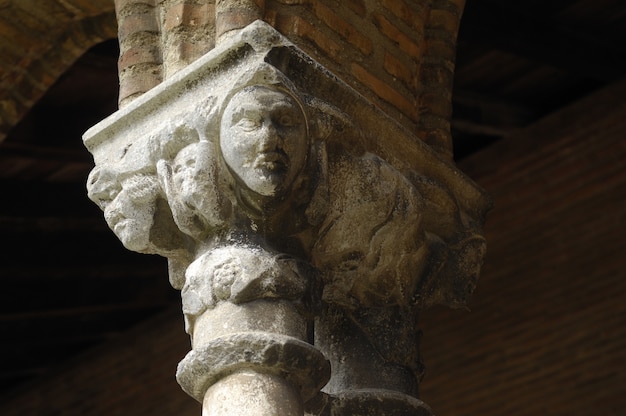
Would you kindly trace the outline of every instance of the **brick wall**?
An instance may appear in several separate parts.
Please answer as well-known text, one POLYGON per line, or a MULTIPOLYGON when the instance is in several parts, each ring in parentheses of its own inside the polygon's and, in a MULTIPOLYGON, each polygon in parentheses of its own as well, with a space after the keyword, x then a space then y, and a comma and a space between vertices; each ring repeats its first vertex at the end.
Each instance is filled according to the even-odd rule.
POLYGON ((626 276, 623 252, 626 245, 626 173, 623 162, 626 152, 624 133, 626 126, 626 82, 621 82, 592 95, 569 108, 549 116, 535 125, 464 160, 459 166, 486 189, 495 200, 495 208, 489 215, 485 228, 488 245, 487 260, 468 312, 439 308, 424 312, 420 320, 424 333, 422 351, 427 369, 421 388, 422 397, 438 415, 455 416, 601 415, 610 416, 623 415, 626 407, 626 276))
POLYGON ((4 139, 7 133, 58 78, 65 71, 89 48, 97 43, 116 37, 116 25, 113 2, 108 0, 73 0, 69 1, 51 0, 40 2, 34 7, 32 2, 20 0, 10 0, 0 2, 3 12, 0 18, 0 71, 2 75, 0 82, 0 142, 4 139))
POLYGON ((456 38, 464 1, 349 0, 340 2, 331 0, 284 0, 268 2, 265 19, 305 51, 412 131, 432 147, 447 157, 451 157, 451 143, 449 124, 456 38))
POLYGON ((116 5, 120 29, 119 35, 122 54, 120 62, 120 106, 123 106, 213 48, 216 40, 227 37, 232 30, 242 27, 259 17, 264 19, 340 78, 356 89, 447 158, 451 158, 451 142, 449 124, 456 38, 464 0, 347 0, 266 0, 226 1, 172 0, 157 2, 153 0, 117 0, 116 5))
POLYGON ((117 0, 115 6, 118 31, 111 1, 103 0, 48 1, 35 10, 22 1, 6 1, 11 21, 2 21, 3 58, 1 64, 5 75, 0 86, 0 140, 48 88, 82 53, 95 44, 119 35, 121 53, 119 64, 120 88, 120 106, 127 104, 214 47, 216 37, 261 16, 336 74, 445 156, 451 157, 449 125, 456 36, 464 0, 346 0, 251 0, 234 2, 209 0, 117 0))
POLYGON ((154 0, 116 0, 116 16, 118 24, 118 39, 120 47, 120 58, 118 64, 118 70, 120 81, 119 101, 121 106, 151 89, 163 81, 162 54, 158 10, 154 0))

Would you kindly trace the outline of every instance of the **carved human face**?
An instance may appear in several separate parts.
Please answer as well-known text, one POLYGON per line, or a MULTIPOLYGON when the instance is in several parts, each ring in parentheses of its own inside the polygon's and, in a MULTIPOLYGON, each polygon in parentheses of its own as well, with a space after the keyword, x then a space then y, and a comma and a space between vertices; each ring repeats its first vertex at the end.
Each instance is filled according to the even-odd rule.
POLYGON ((98 204, 103 211, 106 222, 127 249, 135 251, 145 251, 149 246, 150 229, 152 228, 155 209, 155 203, 158 191, 156 177, 149 175, 136 175, 126 178, 120 183, 114 174, 105 170, 99 170, 91 175, 88 184, 88 194, 91 199, 98 204))
POLYGON ((307 155, 307 138, 306 119, 298 103, 290 95, 262 86, 253 86, 244 89, 233 96, 226 108, 221 121, 220 132, 220 144, 225 162, 237 179, 257 194, 265 196, 275 196, 288 189, 304 166, 307 155))
POLYGON ((172 165, 172 179, 174 187, 182 194, 187 194, 192 192, 195 186, 196 176, 196 160, 198 156, 197 151, 197 144, 191 144, 180 151, 175 158, 172 165))

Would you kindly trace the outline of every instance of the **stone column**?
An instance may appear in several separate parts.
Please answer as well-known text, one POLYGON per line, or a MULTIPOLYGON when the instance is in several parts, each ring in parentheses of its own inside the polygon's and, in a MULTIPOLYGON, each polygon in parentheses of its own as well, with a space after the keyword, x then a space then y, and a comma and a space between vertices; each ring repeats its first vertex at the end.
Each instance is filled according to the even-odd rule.
POLYGON ((242 1, 224 0, 216 0, 216 37, 220 43, 234 32, 243 28, 256 20, 263 19, 265 11, 265 0, 246 0, 242 1))
MULTIPOLYGON (((183 311, 193 350, 178 365, 177 378, 182 388, 203 405, 203 415, 430 415, 429 407, 418 399, 422 367, 419 351, 418 311, 434 304, 463 307, 474 289, 486 247, 481 228, 490 201, 483 191, 456 169, 439 141, 428 143, 349 84, 343 81, 268 23, 248 20, 264 14, 278 25, 287 5, 267 10, 261 2, 216 2, 216 47, 85 133, 84 140, 96 163, 87 185, 90 198, 102 208, 108 224, 128 249, 168 257, 171 284, 181 291, 183 311)), ((303 2, 320 16, 325 12, 320 4, 303 2)))

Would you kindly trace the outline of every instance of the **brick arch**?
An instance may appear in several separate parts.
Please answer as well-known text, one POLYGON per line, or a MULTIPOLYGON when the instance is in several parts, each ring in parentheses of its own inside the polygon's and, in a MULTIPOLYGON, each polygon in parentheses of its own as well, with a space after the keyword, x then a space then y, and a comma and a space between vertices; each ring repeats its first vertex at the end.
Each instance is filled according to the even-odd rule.
POLYGON ((113 1, 90 0, 67 2, 46 2, 43 6, 36 2, 34 6, 19 5, 19 0, 13 0, 2 12, 0 28, 4 35, 0 40, 0 65, 2 76, 0 83, 0 141, 4 140, 9 132, 67 69, 85 52, 94 45, 117 36, 117 26, 113 1))

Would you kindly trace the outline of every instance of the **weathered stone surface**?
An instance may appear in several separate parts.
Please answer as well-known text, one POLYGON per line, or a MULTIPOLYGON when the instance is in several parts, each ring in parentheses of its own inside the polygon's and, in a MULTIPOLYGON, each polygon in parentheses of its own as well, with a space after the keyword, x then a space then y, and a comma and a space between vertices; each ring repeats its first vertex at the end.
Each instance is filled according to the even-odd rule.
MULTIPOLYGON (((353 394, 362 398, 348 401, 361 404, 378 398, 359 396, 361 390, 388 390, 415 398, 422 369, 419 357, 417 321, 418 310, 438 303, 461 308, 472 294, 486 246, 480 229, 490 202, 481 189, 438 154, 303 53, 270 26, 258 21, 231 35, 208 54, 85 133, 84 142, 97 162, 88 183, 89 195, 104 210, 107 223, 128 249, 168 257, 172 286, 182 290, 183 308, 193 350, 179 367, 179 381, 187 392, 210 408, 212 400, 238 385, 242 396, 250 393, 249 374, 259 374, 266 415, 278 410, 273 395, 292 398, 287 405, 296 412, 325 385, 324 355, 334 368, 325 392, 340 403, 353 394), (284 344, 285 337, 299 345, 283 364, 269 346, 284 344), (303 390, 302 371, 314 383, 303 390), (287 393, 294 385, 298 394, 287 393)), ((402 414, 395 403, 381 414, 402 414)))
POLYGON ((251 371, 242 371, 226 375, 221 382, 210 387, 205 396, 203 404, 203 415, 210 416, 264 415, 287 416, 294 416, 303 415, 303 405, 297 391, 289 383, 285 383, 280 376, 264 373, 258 373, 251 371), (255 400, 249 400, 252 396, 255 400))
POLYGON ((185 391, 201 402, 208 388, 217 382, 225 375, 245 370, 280 375, 298 389, 301 398, 306 401, 314 397, 328 379, 330 371, 329 363, 319 351, 311 345, 292 337, 258 332, 244 332, 216 338, 202 347, 193 349, 178 365, 177 379, 185 391))
POLYGON ((242 28, 258 19, 267 22, 310 55, 314 56, 334 74, 346 82, 413 132, 439 154, 448 159, 453 158, 450 128, 452 80, 458 28, 465 0, 415 0, 411 1, 367 0, 338 2, 334 0, 216 0, 116 0, 120 45, 124 59, 119 62, 121 108, 213 49, 215 45, 228 40, 242 28), (134 60, 124 55, 132 51, 131 55, 139 59, 133 65, 127 65, 134 60))
POLYGON ((378 416, 382 415, 387 416, 432 416, 430 408, 421 401, 413 397, 390 391, 380 390, 369 390, 344 393, 337 396, 331 403, 331 414, 341 416, 378 416))

